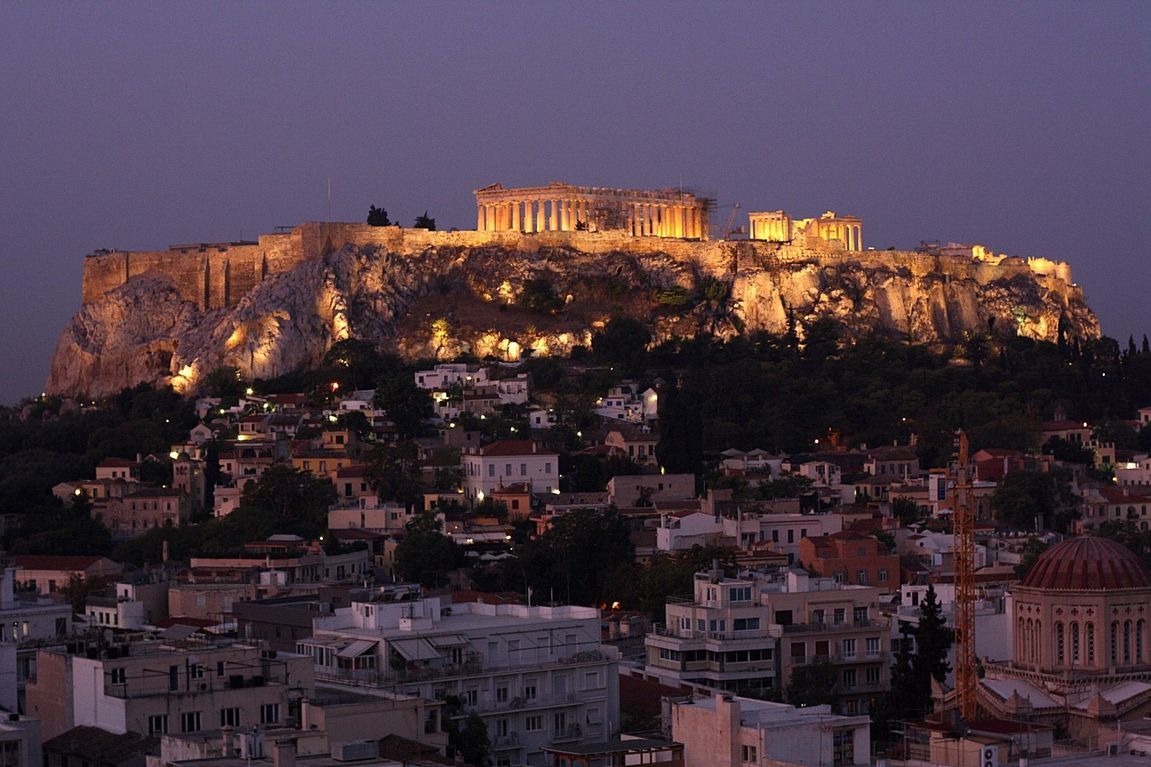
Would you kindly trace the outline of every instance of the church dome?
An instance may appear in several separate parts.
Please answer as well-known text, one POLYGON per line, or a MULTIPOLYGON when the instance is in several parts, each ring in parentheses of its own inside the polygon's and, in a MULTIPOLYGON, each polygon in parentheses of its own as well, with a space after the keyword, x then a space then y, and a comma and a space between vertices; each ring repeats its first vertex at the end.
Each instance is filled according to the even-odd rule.
POLYGON ((1070 539, 1051 547, 1039 557, 1022 582, 1020 586, 1044 590, 1089 590, 1094 591, 1116 589, 1151 588, 1151 572, 1134 553, 1122 545, 1108 539, 1091 536, 1084 536, 1070 539))

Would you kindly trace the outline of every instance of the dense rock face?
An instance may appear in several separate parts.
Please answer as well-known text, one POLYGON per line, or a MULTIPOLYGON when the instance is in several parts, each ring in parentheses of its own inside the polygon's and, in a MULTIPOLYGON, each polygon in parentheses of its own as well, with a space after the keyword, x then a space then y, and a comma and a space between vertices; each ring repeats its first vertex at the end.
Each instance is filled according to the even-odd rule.
POLYGON ((449 358, 464 352, 511 359, 529 352, 561 355, 590 342, 592 332, 614 314, 629 314, 649 322, 657 340, 707 331, 723 335, 756 330, 783 332, 792 320, 800 328, 821 315, 836 318, 848 334, 878 333, 923 342, 955 342, 972 332, 1011 332, 1054 341, 1061 322, 1068 337, 1097 337, 1099 324, 1077 288, 1063 276, 1038 272, 1017 259, 995 264, 902 252, 820 254, 772 252, 748 244, 676 243, 673 254, 654 247, 583 250, 576 241, 510 248, 506 242, 462 246, 446 240, 399 252, 384 245, 348 244, 262 279, 232 305, 207 309, 191 299, 161 270, 133 276, 84 305, 61 334, 47 387, 52 393, 102 395, 142 382, 169 383, 192 392, 205 374, 222 365, 234 365, 250 378, 269 378, 318 363, 333 342, 349 336, 373 340, 408 357, 449 358), (555 315, 518 307, 527 279, 545 280, 564 304, 555 315))

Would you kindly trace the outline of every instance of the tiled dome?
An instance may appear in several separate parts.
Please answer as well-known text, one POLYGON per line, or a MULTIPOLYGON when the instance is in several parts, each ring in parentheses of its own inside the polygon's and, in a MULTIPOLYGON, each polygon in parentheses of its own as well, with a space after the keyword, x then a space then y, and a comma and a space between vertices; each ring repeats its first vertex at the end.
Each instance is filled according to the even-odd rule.
POLYGON ((1020 585, 1026 587, 1049 590, 1095 590, 1151 588, 1151 573, 1139 558, 1124 546, 1108 539, 1090 536, 1085 536, 1067 540, 1050 548, 1039 557, 1020 585))

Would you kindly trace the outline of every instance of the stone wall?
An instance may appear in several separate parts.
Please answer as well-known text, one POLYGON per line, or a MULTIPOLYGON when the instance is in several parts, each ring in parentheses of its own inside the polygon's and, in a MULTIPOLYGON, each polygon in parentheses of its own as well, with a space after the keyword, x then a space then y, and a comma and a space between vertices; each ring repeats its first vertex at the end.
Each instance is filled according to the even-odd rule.
POLYGON ((831 247, 805 247, 758 241, 694 241, 655 237, 635 237, 619 232, 549 231, 529 234, 512 231, 432 231, 394 227, 375 227, 360 223, 305 222, 287 233, 262 235, 256 243, 209 243, 175 247, 161 251, 102 251, 85 257, 83 273, 83 303, 92 303, 133 277, 154 272, 171 281, 181 296, 204 310, 232 306, 268 275, 289 271, 298 264, 347 246, 374 247, 402 256, 416 255, 430 248, 447 247, 467 248, 498 247, 529 254, 552 248, 570 248, 594 255, 624 251, 637 254, 662 254, 718 272, 734 269, 762 269, 800 262, 835 264, 858 262, 862 267, 904 270, 917 277, 934 274, 956 279, 970 279, 981 285, 1022 275, 1035 279, 1047 288, 1078 296, 1068 264, 1040 258, 1023 259, 1008 257, 981 260, 950 256, 935 256, 909 251, 846 251, 831 247))

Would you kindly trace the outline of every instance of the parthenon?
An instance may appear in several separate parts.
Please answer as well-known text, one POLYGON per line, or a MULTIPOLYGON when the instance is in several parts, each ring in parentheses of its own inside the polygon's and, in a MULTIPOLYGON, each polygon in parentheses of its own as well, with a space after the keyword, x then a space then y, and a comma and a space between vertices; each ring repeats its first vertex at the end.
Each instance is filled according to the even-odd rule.
POLYGON ((507 230, 531 233, 545 231, 622 231, 629 235, 708 240, 708 199, 678 190, 635 190, 580 186, 554 182, 544 187, 508 188, 498 183, 475 191, 477 210, 477 231, 507 230))
POLYGON ((862 220, 853 216, 841 216, 832 211, 825 212, 819 218, 793 219, 782 210, 749 213, 750 228, 749 239, 791 243, 815 246, 818 242, 829 243, 849 251, 859 251, 863 250, 862 237, 862 220))

